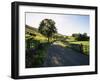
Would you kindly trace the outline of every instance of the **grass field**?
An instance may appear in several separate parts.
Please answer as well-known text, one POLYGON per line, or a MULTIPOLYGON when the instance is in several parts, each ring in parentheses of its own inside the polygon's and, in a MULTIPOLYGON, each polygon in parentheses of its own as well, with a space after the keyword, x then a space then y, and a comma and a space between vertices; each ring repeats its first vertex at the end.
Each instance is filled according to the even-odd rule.
POLYGON ((72 41, 74 42, 69 42, 73 44, 78 44, 89 45, 89 41, 72 41))
POLYGON ((70 42, 76 41, 75 40, 75 38, 71 36, 68 36, 68 37, 67 41, 70 42))

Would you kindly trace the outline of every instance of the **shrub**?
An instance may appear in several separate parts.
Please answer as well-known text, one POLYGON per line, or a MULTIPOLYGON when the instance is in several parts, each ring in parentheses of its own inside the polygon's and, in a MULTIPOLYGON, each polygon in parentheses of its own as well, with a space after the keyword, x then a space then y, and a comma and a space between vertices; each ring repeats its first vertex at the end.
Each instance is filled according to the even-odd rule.
POLYGON ((31 48, 26 50, 26 68, 39 67, 43 65, 45 58, 47 54, 47 50, 49 45, 48 43, 39 43, 36 47, 35 49, 31 48))
POLYGON ((75 40, 80 41, 89 41, 89 36, 87 36, 87 33, 82 34, 78 33, 79 34, 72 34, 73 37, 75 37, 75 40))

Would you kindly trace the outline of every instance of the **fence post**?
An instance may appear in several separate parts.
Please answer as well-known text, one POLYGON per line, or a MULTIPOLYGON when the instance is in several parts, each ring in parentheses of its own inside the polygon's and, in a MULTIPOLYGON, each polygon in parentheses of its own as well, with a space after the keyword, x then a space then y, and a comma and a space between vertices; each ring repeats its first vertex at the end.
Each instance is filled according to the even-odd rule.
POLYGON ((85 44, 85 54, 87 51, 87 46, 85 44))
POLYGON ((81 42, 80 47, 80 52, 83 53, 83 44, 81 42))

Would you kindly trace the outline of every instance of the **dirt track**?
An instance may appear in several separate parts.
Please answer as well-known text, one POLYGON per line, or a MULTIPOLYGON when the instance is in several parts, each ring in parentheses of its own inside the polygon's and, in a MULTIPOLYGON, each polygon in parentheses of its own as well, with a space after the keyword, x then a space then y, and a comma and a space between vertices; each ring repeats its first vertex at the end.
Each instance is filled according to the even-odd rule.
POLYGON ((44 67, 48 67, 63 66, 68 66, 83 65, 88 65, 89 63, 89 57, 82 54, 69 48, 65 48, 57 45, 51 45, 49 49, 48 48, 48 53, 44 63, 43 65, 44 67))

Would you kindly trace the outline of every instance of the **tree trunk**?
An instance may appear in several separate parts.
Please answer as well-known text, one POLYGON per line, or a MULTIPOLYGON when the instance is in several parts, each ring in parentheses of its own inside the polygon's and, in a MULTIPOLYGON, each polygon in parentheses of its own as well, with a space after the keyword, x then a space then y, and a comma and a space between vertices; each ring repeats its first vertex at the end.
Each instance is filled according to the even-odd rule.
POLYGON ((48 38, 48 44, 49 42, 49 36, 48 38))

